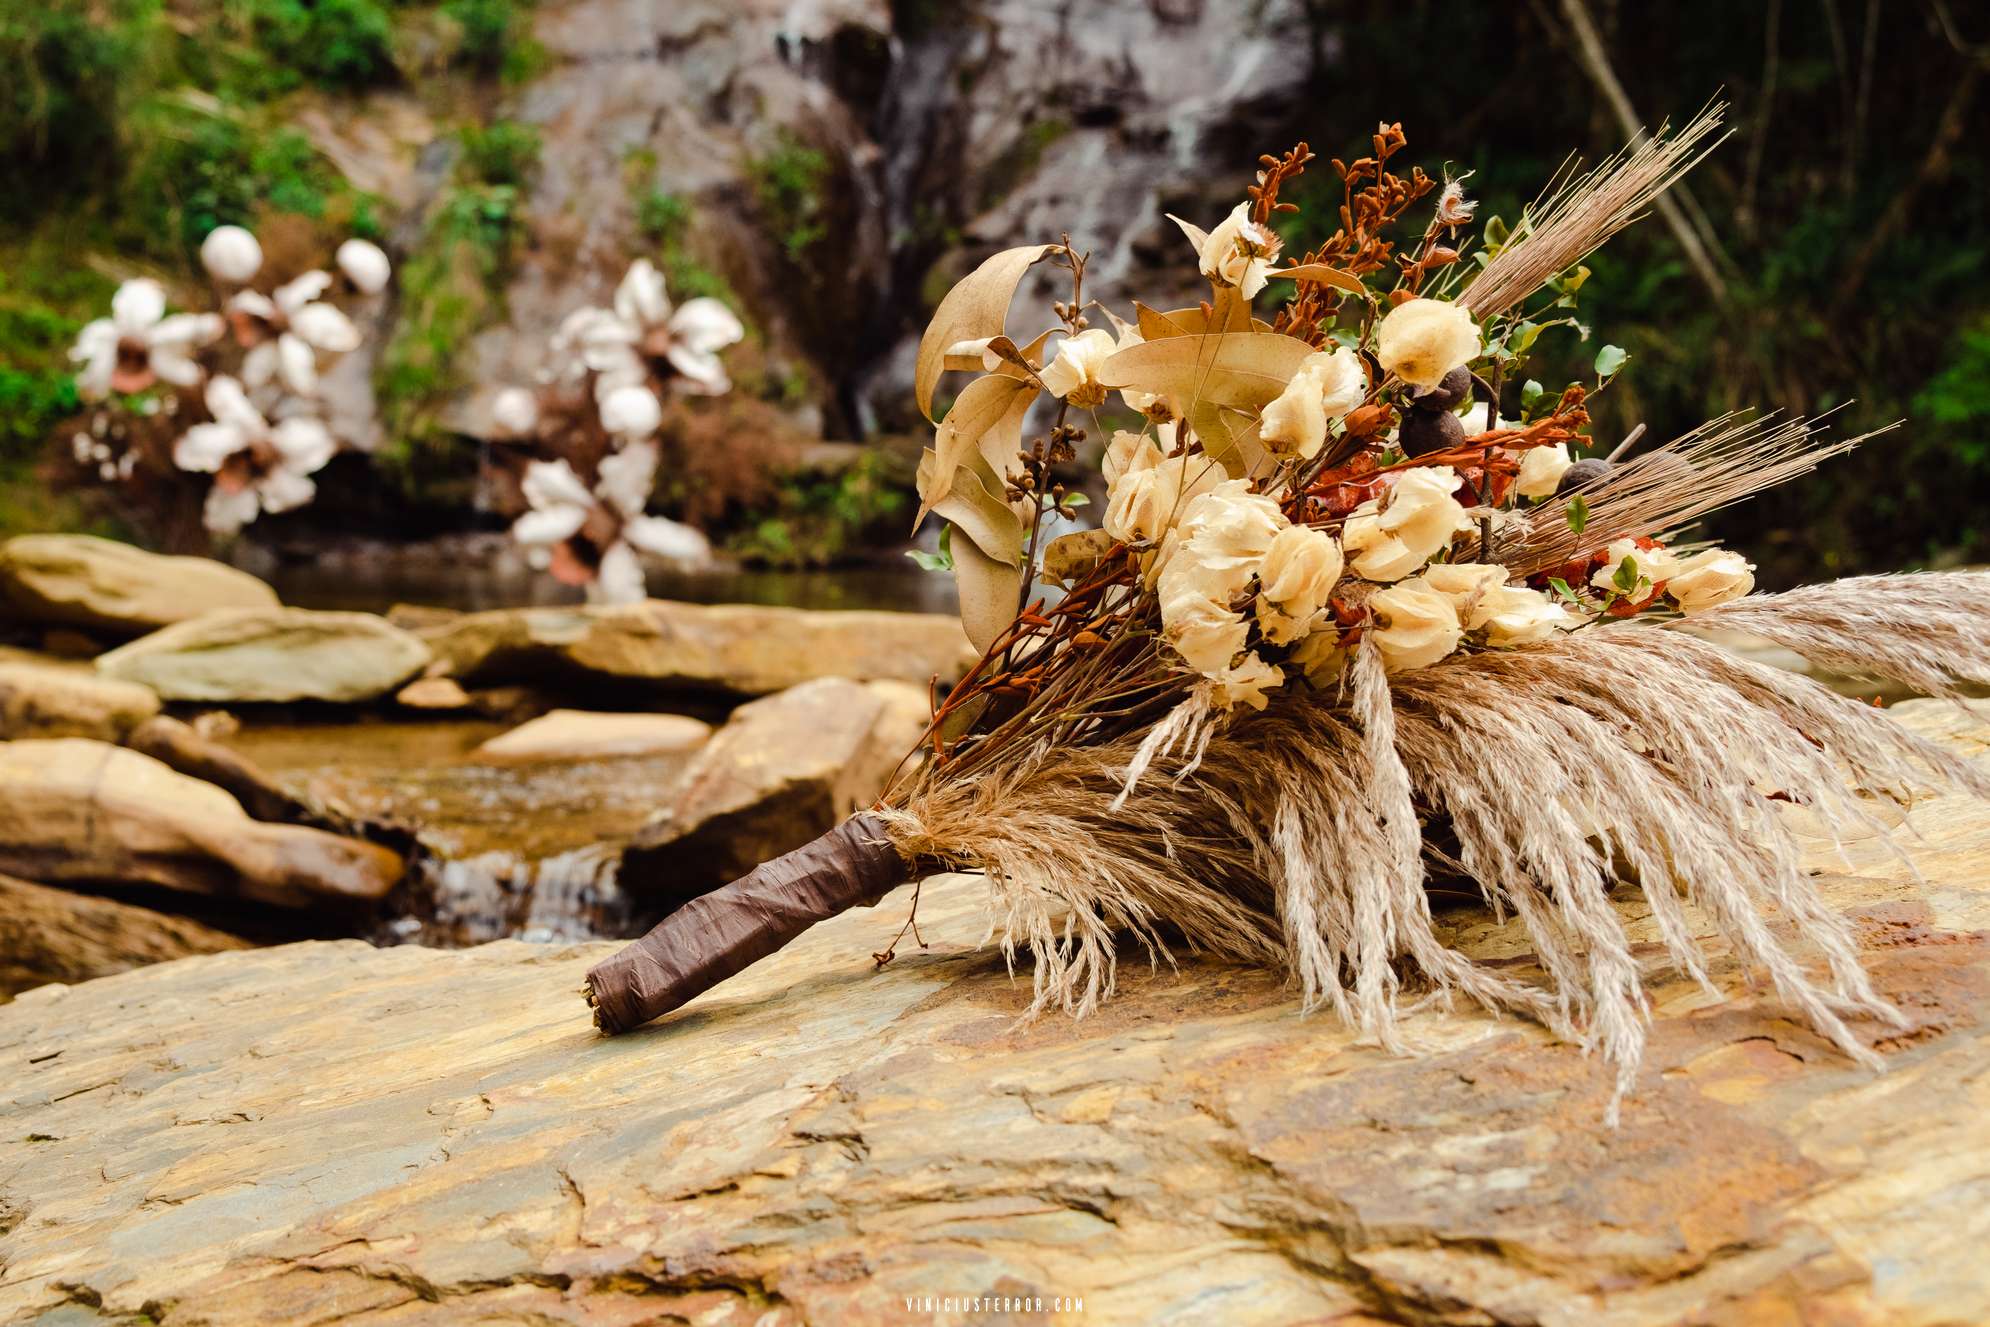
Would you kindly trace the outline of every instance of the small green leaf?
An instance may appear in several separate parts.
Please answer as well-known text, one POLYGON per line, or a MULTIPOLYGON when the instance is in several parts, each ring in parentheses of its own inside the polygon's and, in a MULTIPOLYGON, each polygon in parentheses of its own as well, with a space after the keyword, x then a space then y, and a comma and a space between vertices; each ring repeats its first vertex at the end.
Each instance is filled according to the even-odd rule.
POLYGON ((1599 378, 1608 379, 1620 370, 1629 357, 1627 352, 1617 345, 1605 344, 1597 353, 1594 363, 1594 369, 1599 378))
POLYGON ((1074 491, 1066 494, 1059 505, 1063 511, 1074 511, 1090 505, 1090 496, 1082 491, 1074 491))
POLYGON ((1627 554, 1619 563, 1612 577, 1612 583, 1619 591, 1627 596, 1633 595, 1640 584, 1640 573, 1635 557, 1627 554))
POLYGON ((954 566, 951 550, 950 539, 953 527, 949 525, 943 525, 936 553, 929 553, 923 550, 914 549, 906 551, 906 556, 924 571, 951 571, 954 566))
POLYGON ((1487 219, 1483 230, 1484 244, 1491 250, 1496 250, 1505 243, 1509 236, 1509 228, 1502 218, 1496 215, 1487 219))
POLYGON ((1506 349, 1515 357, 1523 355, 1531 348, 1543 329, 1541 325, 1531 321, 1519 323, 1506 337, 1506 349))
POLYGON ((1545 394, 1545 388, 1539 381, 1530 378, 1523 383, 1521 394, 1521 400, 1524 411, 1531 411, 1545 394))
POLYGON ((1572 533, 1581 534, 1586 526, 1589 514, 1588 503, 1580 493, 1570 497, 1565 513, 1567 523, 1572 533))
POLYGON ((1560 598, 1572 604, 1580 606, 1583 602, 1575 593, 1564 579, 1557 577, 1551 577, 1548 581, 1549 585, 1560 598))

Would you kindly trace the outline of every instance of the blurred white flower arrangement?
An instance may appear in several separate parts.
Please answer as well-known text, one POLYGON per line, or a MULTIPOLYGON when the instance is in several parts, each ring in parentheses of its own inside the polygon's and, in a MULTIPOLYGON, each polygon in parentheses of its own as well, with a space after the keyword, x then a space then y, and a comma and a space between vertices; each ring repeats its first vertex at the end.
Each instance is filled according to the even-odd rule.
POLYGON ((334 254, 337 273, 315 269, 278 281, 256 236, 240 226, 222 225, 210 232, 200 245, 200 260, 213 281, 214 310, 167 312, 172 299, 163 284, 147 276, 127 280, 114 294, 109 315, 84 326, 72 350, 78 395, 93 408, 86 425, 71 437, 71 454, 82 471, 109 485, 175 473, 212 476, 202 507, 202 524, 210 534, 232 535, 262 514, 292 510, 313 500, 316 474, 339 449, 322 397, 322 374, 335 360, 361 347, 363 333, 339 301, 358 302, 380 295, 391 279, 391 262, 378 246, 359 238, 345 240, 334 254))
POLYGON ((513 522, 512 533, 532 563, 567 583, 583 585, 592 602, 638 602, 646 595, 638 551, 689 563, 710 556, 705 537, 688 525, 645 513, 661 460, 657 435, 664 419, 663 400, 668 395, 723 395, 732 387, 719 353, 742 339, 745 330, 735 315, 717 299, 697 298, 673 306, 662 274, 645 258, 628 268, 608 308, 584 307, 566 316, 550 341, 550 364, 537 387, 505 386, 490 401, 490 414, 500 441, 522 469, 520 488, 526 510, 513 522))

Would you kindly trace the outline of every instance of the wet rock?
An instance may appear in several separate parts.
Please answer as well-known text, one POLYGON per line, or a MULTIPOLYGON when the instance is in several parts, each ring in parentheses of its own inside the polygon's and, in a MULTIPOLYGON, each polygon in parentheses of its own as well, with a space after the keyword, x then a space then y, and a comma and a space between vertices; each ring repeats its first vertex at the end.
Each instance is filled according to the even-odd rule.
POLYGON ((606 679, 665 689, 767 694, 819 677, 904 681, 923 687, 936 673, 944 684, 958 678, 975 657, 957 620, 944 615, 883 612, 824 612, 752 605, 701 605, 656 600, 629 606, 509 609, 467 614, 423 636, 437 658, 432 671, 466 682, 527 679, 543 683, 594 684, 606 679))
POLYGON ((0 739, 78 737, 115 741, 160 710, 160 699, 149 688, 133 683, 97 677, 87 670, 68 666, 0 661, 0 739))
POLYGON ((601 713, 558 708, 482 743, 473 756, 488 763, 554 762, 688 753, 705 744, 712 734, 711 725, 687 715, 639 713, 601 713))
POLYGON ((813 681, 741 706, 694 759, 666 800, 671 810, 638 833, 624 852, 620 884, 631 896, 671 909, 732 879, 765 860, 808 842, 860 807, 872 802, 923 731, 930 713, 923 697, 905 683, 864 685, 833 678, 813 681))
POLYGON ((366 701, 392 692, 428 665, 430 652, 419 638, 372 614, 277 608, 218 611, 151 634, 98 658, 97 667, 105 676, 144 683, 168 700, 213 702, 366 701))
MULTIPOLYGON (((1116 999, 1091 1018, 1018 1021, 1031 991, 983 947, 985 884, 942 876, 921 887, 919 933, 882 972, 871 961, 902 923, 911 890, 833 920, 649 1030, 611 1041, 590 1035, 574 988, 611 946, 494 944, 459 953, 316 943, 190 959, 35 996, 0 1010, 0 1137, 7 1140, 0 1320, 328 1324, 379 1321, 692 1321, 723 1327, 932 1320, 924 1296, 1041 1297, 1018 1321, 1152 1323, 1910 1323, 1990 1321, 1981 1263, 1990 1172, 1990 875, 1983 804, 1945 797, 1923 808, 1922 885, 1878 852, 1850 875, 1825 844, 1813 859, 1829 904, 1853 918, 1877 986, 1907 1012, 1907 1027, 1859 1026, 1890 1064, 1879 1078, 1846 1063, 1734 963, 1711 967, 1726 1004, 1655 974, 1651 1049, 1618 1129, 1603 1126, 1609 1069, 1521 1020, 1426 1006, 1405 1018, 1406 1057, 1360 1041, 1273 976, 1180 955, 1180 971, 1125 963, 1116 999)), ((1531 961, 1523 930, 1470 909, 1448 914, 1449 939, 1480 958, 1531 961)), ((1618 904, 1641 947, 1656 935, 1641 901, 1618 904)), ((1907 721, 1948 723, 1951 710, 1912 704, 1907 721)))
POLYGON ((177 773, 160 761, 135 751, 83 739, 0 742, 0 870, 45 883, 151 884, 202 894, 237 896, 288 907, 376 899, 387 893, 403 874, 402 857, 387 848, 309 828, 258 822, 224 789, 177 773))
POLYGON ((275 591, 257 578, 208 558, 158 555, 117 541, 75 534, 19 535, 0 545, 0 600, 27 621, 99 630, 129 637, 221 609, 276 607, 275 591))
POLYGON ((447 677, 423 677, 404 686, 395 696, 396 703, 404 707, 419 710, 441 711, 464 710, 472 707, 472 697, 454 680, 447 677))
POLYGON ((173 959, 246 947, 246 941, 200 923, 113 900, 78 894, 0 875, 0 1003, 13 994, 51 983, 75 983, 173 959))

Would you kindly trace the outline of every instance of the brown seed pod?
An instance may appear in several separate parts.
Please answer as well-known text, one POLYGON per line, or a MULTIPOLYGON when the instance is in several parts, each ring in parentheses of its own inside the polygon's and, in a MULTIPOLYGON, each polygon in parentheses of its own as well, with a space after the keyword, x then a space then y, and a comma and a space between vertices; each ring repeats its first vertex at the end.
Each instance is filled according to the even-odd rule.
POLYGON ((1593 485, 1609 474, 1613 467, 1611 462, 1601 458, 1585 458, 1574 462, 1564 473, 1555 490, 1557 496, 1562 496, 1593 485))
POLYGON ((1462 421, 1455 415, 1443 410, 1431 410, 1420 407, 1405 412, 1398 435, 1398 445, 1406 456, 1413 458, 1461 445, 1465 437, 1462 421))
POLYGON ((1452 411, 1472 398, 1472 377, 1468 367, 1461 366, 1448 372, 1437 386, 1425 390, 1417 396, 1414 403, 1416 408, 1452 411))

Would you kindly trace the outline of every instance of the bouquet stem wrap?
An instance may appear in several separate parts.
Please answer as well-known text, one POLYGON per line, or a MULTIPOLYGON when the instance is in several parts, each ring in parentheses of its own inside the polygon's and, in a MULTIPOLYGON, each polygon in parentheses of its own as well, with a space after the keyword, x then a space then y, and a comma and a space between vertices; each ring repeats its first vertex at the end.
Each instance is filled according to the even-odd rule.
POLYGON ((882 819, 860 812, 804 846, 765 863, 725 887, 688 902, 645 935, 587 972, 587 993, 597 1027, 610 1035, 624 1033, 671 1011, 794 940, 812 925, 857 906, 872 906, 911 876, 911 866, 887 840, 882 819))

